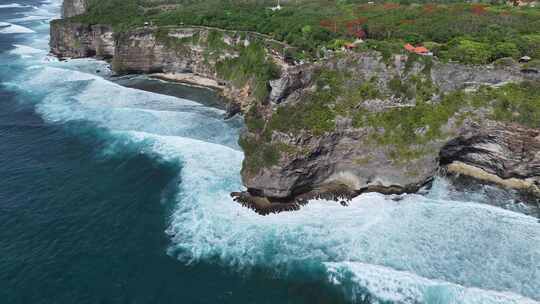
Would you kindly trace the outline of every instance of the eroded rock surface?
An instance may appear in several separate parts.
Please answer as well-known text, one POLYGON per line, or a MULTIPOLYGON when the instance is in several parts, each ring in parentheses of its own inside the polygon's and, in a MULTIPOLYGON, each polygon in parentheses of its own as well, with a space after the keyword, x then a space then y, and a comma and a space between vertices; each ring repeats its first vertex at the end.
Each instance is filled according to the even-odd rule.
POLYGON ((50 42, 51 52, 56 55, 63 58, 77 58, 92 57, 96 56, 104 58, 112 58, 115 54, 115 42, 113 30, 110 26, 104 25, 88 25, 80 23, 61 20, 54 20, 51 25, 51 37, 50 42))
POLYGON ((528 128, 514 124, 503 124, 494 122, 484 126, 464 133, 449 142, 441 149, 440 156, 441 165, 447 168, 448 172, 455 174, 468 176, 487 183, 496 184, 508 188, 518 190, 525 194, 531 194, 535 196, 540 196, 540 129, 528 128))

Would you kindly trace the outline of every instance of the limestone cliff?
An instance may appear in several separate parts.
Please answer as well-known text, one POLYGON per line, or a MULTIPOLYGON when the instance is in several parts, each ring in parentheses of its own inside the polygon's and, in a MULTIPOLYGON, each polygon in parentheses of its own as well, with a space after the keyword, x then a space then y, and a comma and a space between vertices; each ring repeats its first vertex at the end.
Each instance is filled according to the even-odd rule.
POLYGON ((251 81, 246 81, 241 86, 230 78, 219 74, 216 68, 219 62, 240 57, 239 50, 255 44, 268 51, 268 60, 278 60, 276 54, 286 46, 265 36, 256 33, 241 31, 229 31, 200 27, 165 28, 147 27, 118 33, 114 33, 111 27, 103 25, 87 25, 67 20, 54 20, 51 25, 51 38, 50 45, 52 53, 60 57, 72 58, 97 57, 111 59, 114 72, 118 74, 135 73, 155 73, 166 74, 171 78, 176 78, 175 74, 191 74, 216 81, 228 103, 230 115, 247 108, 255 99, 251 81))
POLYGON ((88 25, 76 22, 72 22, 63 20, 56 20, 51 23, 51 35, 50 44, 51 52, 59 57, 74 58, 90 57, 97 56, 103 58, 112 58, 115 53, 115 41, 113 37, 113 31, 111 27, 104 25, 88 25))
POLYGON ((79 57, 98 56, 112 59, 114 71, 118 73, 163 73, 171 75, 188 73, 215 80, 230 101, 230 112, 242 111, 245 115, 247 128, 240 141, 246 155, 241 175, 248 192, 234 194, 238 201, 263 213, 296 209, 308 199, 319 196, 336 199, 346 199, 367 191, 394 193, 414 192, 429 184, 433 177, 441 172, 471 176, 477 180, 533 194, 532 202, 540 197, 539 124, 535 117, 527 118, 526 107, 517 102, 515 109, 500 102, 497 88, 516 83, 540 81, 539 73, 523 73, 519 65, 502 67, 490 66, 469 66, 452 63, 443 63, 429 57, 397 55, 391 58, 382 58, 380 54, 372 51, 338 54, 317 62, 296 65, 289 62, 285 55, 288 46, 256 33, 195 27, 146 27, 119 33, 104 25, 88 25, 62 20, 51 23, 51 51, 60 57, 79 57), (251 65, 263 66, 265 74, 249 74, 251 65), (272 71, 271 66, 277 67, 279 71, 272 71))
POLYGON ((503 124, 495 122, 488 122, 484 127, 471 129, 450 141, 441 149, 440 156, 441 165, 451 174, 470 176, 478 180, 499 185, 508 188, 519 190, 524 194, 537 198, 540 194, 540 128, 528 128, 514 124, 503 124))
MULTIPOLYGON (((540 149, 538 145, 538 123, 531 122, 537 128, 525 128, 512 123, 496 123, 493 117, 493 106, 488 96, 480 106, 461 99, 463 94, 529 80, 537 81, 538 77, 521 73, 518 67, 467 66, 430 60, 415 62, 404 56, 396 56, 390 65, 375 53, 351 54, 342 58, 329 60, 312 68, 311 79, 306 81, 306 68, 301 80, 290 80, 291 74, 286 72, 281 79, 271 82, 272 88, 284 93, 292 84, 301 87, 278 103, 258 107, 264 127, 252 128, 242 136, 241 143, 247 155, 242 173, 244 183, 248 188, 248 192, 235 194, 238 200, 248 206, 267 212, 284 209, 296 209, 307 199, 315 197, 346 199, 364 192, 402 193, 415 192, 427 185, 440 170, 455 161, 461 161, 502 179, 513 177, 521 182, 505 183, 495 179, 480 178, 471 171, 457 171, 453 166, 447 171, 471 176, 483 181, 539 194, 540 172, 536 164, 540 149), (320 126, 312 129, 289 127, 295 124, 301 124, 304 119, 320 126), (326 126, 320 123, 324 119, 334 120, 326 126), (473 136, 477 141, 458 140, 473 136), (489 135, 497 130, 499 136, 489 135), (486 142, 485 150, 479 149, 486 142)), ((257 118, 247 116, 248 124, 257 118)), ((292 75, 299 75, 295 68, 292 75)))

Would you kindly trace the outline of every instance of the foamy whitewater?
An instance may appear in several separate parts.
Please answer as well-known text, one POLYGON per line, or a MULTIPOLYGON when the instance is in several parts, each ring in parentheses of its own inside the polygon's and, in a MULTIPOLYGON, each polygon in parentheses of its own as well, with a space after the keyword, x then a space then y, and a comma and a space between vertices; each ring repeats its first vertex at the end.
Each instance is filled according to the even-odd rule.
POLYGON ((21 34, 30 33, 34 33, 34 31, 28 28, 14 24, 4 22, 0 22, 0 34, 18 34, 23 33, 21 34))
MULTIPOLYGON (((223 120, 223 111, 207 107, 195 102, 120 86, 95 73, 97 69, 106 71, 105 63, 85 59, 59 62, 47 56, 46 36, 31 33, 41 29, 24 29, 13 24, 0 23, 0 34, 10 30, 29 35, 27 45, 15 45, 11 52, 25 61, 26 73, 7 85, 22 91, 45 94, 46 98, 35 106, 37 112, 50 124, 84 121, 106 130, 116 139, 102 153, 116 153, 124 146, 113 144, 119 141, 128 142, 144 154, 158 155, 164 161, 181 163, 175 201, 166 232, 170 240, 168 254, 177 257, 180 263, 194 263, 207 260, 218 260, 219 264, 239 272, 248 272, 257 267, 271 269, 279 279, 295 273, 323 275, 328 284, 343 291, 353 303, 368 297, 376 303, 540 303, 540 223, 535 217, 472 201, 453 200, 449 186, 444 180, 437 180, 429 195, 409 195, 397 202, 381 194, 368 194, 355 198, 347 208, 334 202, 313 201, 299 211, 262 217, 232 201, 228 193, 242 189, 240 172, 243 155, 237 144, 239 129, 230 121, 223 120)), ((40 9, 58 12, 58 1, 40 9)))
POLYGON ((4 4, 0 5, 0 9, 13 8, 20 8, 27 7, 27 6, 16 3, 12 3, 10 4, 4 4))

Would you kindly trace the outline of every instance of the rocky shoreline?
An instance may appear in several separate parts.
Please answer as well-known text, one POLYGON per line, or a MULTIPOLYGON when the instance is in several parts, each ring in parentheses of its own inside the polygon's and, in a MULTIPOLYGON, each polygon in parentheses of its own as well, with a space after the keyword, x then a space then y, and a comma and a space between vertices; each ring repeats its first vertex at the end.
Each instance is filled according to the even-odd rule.
MULTIPOLYGON (((66 19, 54 21, 51 26, 51 52, 60 57, 99 57, 111 60, 114 72, 119 74, 144 73, 156 78, 215 89, 225 97, 229 116, 240 112, 245 116, 247 129, 239 141, 246 154, 241 176, 248 191, 232 194, 236 201, 262 214, 300 209, 309 199, 324 198, 344 203, 365 191, 392 194, 414 193, 425 187, 441 172, 455 176, 467 176, 479 182, 492 184, 515 191, 529 203, 538 204, 540 196, 540 122, 521 120, 528 113, 520 106, 519 94, 513 114, 499 104, 497 90, 520 91, 519 83, 540 83, 540 73, 523 72, 519 64, 475 66, 439 62, 434 58, 397 55, 385 59, 377 52, 346 53, 317 62, 293 64, 283 56, 288 46, 252 32, 218 30, 200 27, 147 27, 116 33, 110 26, 82 24, 66 19), (258 75, 237 75, 241 69, 249 69, 252 64, 279 70, 271 79, 258 75), (255 61, 228 73, 228 68, 247 56, 255 61)), ((73 5, 64 5, 64 16, 74 16, 81 11, 69 11, 73 5)))

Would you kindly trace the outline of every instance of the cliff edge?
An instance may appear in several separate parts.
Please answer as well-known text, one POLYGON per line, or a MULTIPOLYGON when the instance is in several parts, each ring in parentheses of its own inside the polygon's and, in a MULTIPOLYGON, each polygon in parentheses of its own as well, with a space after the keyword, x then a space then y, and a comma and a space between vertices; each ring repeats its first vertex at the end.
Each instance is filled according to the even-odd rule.
MULTIPOLYGON (((247 129, 239 140, 245 154, 241 177, 248 191, 233 194, 237 201, 263 214, 297 209, 308 200, 319 197, 338 200, 346 200, 365 192, 373 191, 391 194, 416 192, 429 185, 434 176, 441 174, 453 177, 466 176, 482 183, 494 184, 514 192, 529 203, 538 204, 540 193, 540 71, 514 62, 506 65, 470 65, 442 62, 433 57, 412 54, 385 56, 381 52, 370 50, 336 52, 314 61, 302 62, 292 60, 287 54, 295 51, 294 47, 259 33, 194 26, 147 26, 115 32, 111 25, 89 24, 69 19, 54 21, 51 26, 51 51, 58 56, 75 58, 96 56, 110 60, 116 73, 148 73, 171 79, 206 79, 227 98, 230 115, 240 112, 244 115, 247 129)), ((72 0, 64 2, 64 16, 82 13, 87 5, 85 1, 72 0)))

